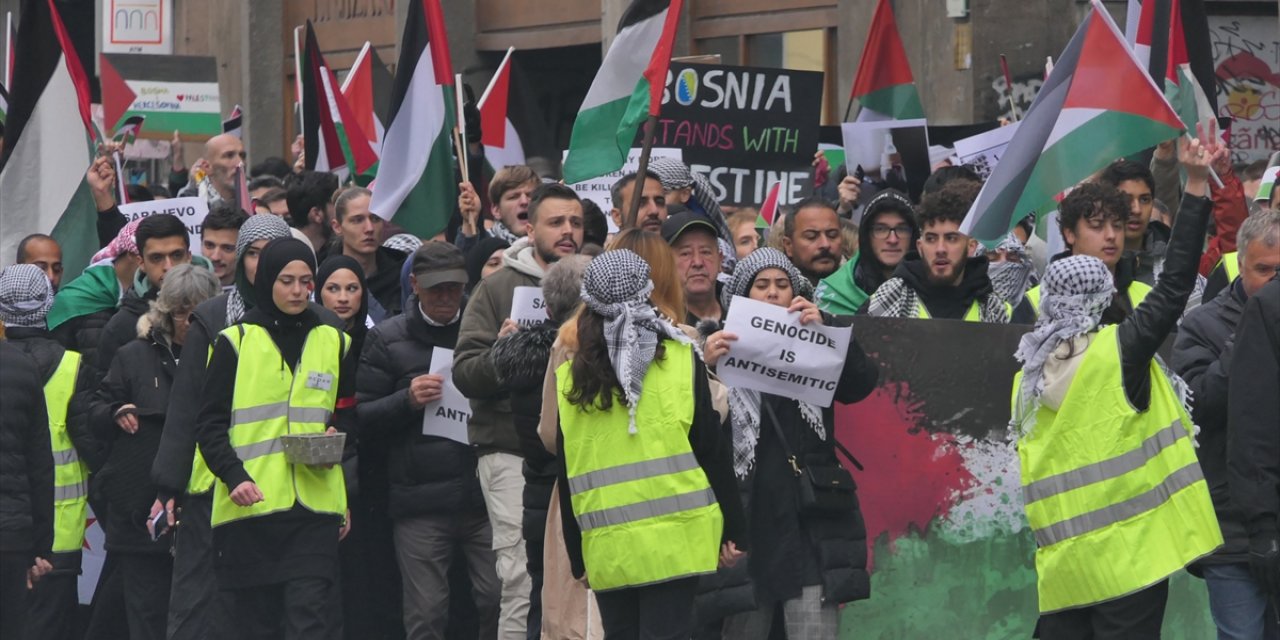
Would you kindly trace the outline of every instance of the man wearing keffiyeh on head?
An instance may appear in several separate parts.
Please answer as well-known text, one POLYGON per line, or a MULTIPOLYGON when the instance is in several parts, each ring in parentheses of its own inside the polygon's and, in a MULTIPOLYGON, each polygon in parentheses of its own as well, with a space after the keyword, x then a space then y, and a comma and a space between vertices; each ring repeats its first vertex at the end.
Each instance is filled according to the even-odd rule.
POLYGON ((1189 178, 1168 249, 1164 275, 1143 302, 1121 324, 1105 326, 1105 315, 1117 286, 1105 261, 1083 254, 1051 262, 1042 283, 1041 314, 1034 330, 1023 336, 1016 357, 1024 366, 1013 386, 1013 428, 1017 434, 1025 507, 1038 547, 1036 553, 1041 639, 1098 637, 1159 638, 1168 591, 1168 577, 1222 544, 1222 538, 1194 447, 1195 428, 1186 407, 1186 384, 1166 370, 1155 353, 1176 324, 1193 286, 1211 205, 1207 183, 1210 163, 1227 152, 1216 140, 1180 141, 1179 157, 1189 178))
POLYGON ((103 458, 100 445, 88 432, 88 394, 92 392, 88 375, 81 375, 81 354, 63 348, 46 329, 46 318, 53 301, 52 287, 44 272, 34 265, 11 265, 0 272, 0 319, 5 323, 7 340, 33 359, 39 372, 49 418, 49 437, 53 445, 55 474, 53 554, 49 557, 54 571, 40 581, 30 593, 27 602, 27 626, 41 637, 70 639, 77 602, 77 581, 81 566, 81 555, 87 511, 87 478, 90 467, 98 468, 103 458))
POLYGON ((653 306, 649 265, 636 253, 623 249, 604 252, 589 264, 583 276, 581 295, 586 307, 577 320, 578 348, 572 359, 556 368, 558 486, 565 541, 574 576, 587 581, 596 594, 606 637, 689 637, 693 629, 692 611, 699 575, 714 573, 718 564, 733 565, 747 547, 746 523, 732 471, 729 443, 721 437, 720 419, 713 409, 706 370, 691 340, 653 306))
MULTIPOLYGON (((281 217, 255 214, 242 224, 236 243, 235 286, 231 291, 202 302, 192 312, 184 348, 189 353, 207 356, 181 358, 172 387, 172 397, 191 399, 187 402, 172 402, 167 413, 158 452, 150 476, 159 491, 152 513, 158 513, 162 505, 174 519, 175 498, 182 498, 182 533, 177 539, 169 612, 169 637, 179 639, 203 637, 206 628, 216 628, 224 619, 217 597, 217 586, 213 575, 210 519, 212 478, 202 460, 195 462, 195 424, 208 361, 207 355, 215 337, 225 328, 242 321, 247 310, 255 306, 254 288, 259 252, 273 239, 291 237, 288 225, 281 217)), ((313 302, 310 307, 324 323, 338 329, 343 322, 332 312, 313 302)))

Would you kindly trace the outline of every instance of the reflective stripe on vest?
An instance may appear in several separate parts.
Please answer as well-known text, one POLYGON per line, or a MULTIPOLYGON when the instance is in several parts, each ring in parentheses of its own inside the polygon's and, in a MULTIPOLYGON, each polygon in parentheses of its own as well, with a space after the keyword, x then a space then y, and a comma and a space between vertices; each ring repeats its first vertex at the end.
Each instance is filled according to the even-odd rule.
MULTIPOLYGON (((962 319, 964 322, 983 322, 981 315, 981 307, 977 301, 974 301, 962 319)), ((931 319, 931 316, 923 302, 918 300, 917 303, 917 318, 924 319, 931 319)), ((1012 306, 1006 302, 1004 304, 1008 318, 1012 318, 1012 306)))
POLYGON ((278 348, 263 327, 245 324, 231 327, 221 332, 237 351, 238 359, 228 434, 233 448, 248 474, 263 492, 264 500, 248 507, 240 507, 231 502, 228 487, 222 482, 215 484, 212 522, 214 527, 238 520, 289 510, 297 503, 314 512, 342 516, 346 509, 346 495, 341 466, 326 468, 288 463, 279 437, 292 434, 319 434, 325 431, 336 404, 340 365, 349 344, 345 335, 332 327, 318 326, 309 331, 299 360, 292 369, 284 363, 278 348))
POLYGON ((692 349, 687 345, 667 340, 663 359, 652 364, 645 376, 642 395, 636 407, 636 434, 629 433, 629 409, 618 401, 608 410, 584 411, 566 398, 572 387, 572 360, 556 369, 557 394, 568 484, 574 515, 582 531, 583 558, 593 589, 601 591, 656 583, 715 572, 723 522, 719 506, 705 474, 692 451, 688 437, 694 414, 692 349))
MULTIPOLYGON (((1129 286, 1126 292, 1132 308, 1136 308, 1141 302, 1143 302, 1152 289, 1150 285, 1137 281, 1132 281, 1129 286)), ((1026 292, 1026 299, 1030 301, 1034 314, 1038 318, 1040 310, 1041 286, 1037 285, 1026 292)))
POLYGON ((75 392, 81 360, 80 353, 67 350, 64 354, 56 370, 44 386, 54 466, 54 541, 52 549, 55 553, 78 553, 82 549, 87 518, 87 487, 88 469, 80 460, 66 429, 69 404, 75 392))
POLYGON ((1226 274, 1228 282, 1233 282, 1239 275, 1239 261, 1238 252, 1230 252, 1222 256, 1220 263, 1226 274))
MULTIPOLYGON (((1107 601, 1138 591, 1165 578, 1220 546, 1223 540, 1191 438, 1191 421, 1158 363, 1150 362, 1151 396, 1149 409, 1136 412, 1125 395, 1117 332, 1115 325, 1102 328, 1089 344, 1057 411, 1040 405, 1032 428, 1018 440, 1025 509, 1038 546, 1035 557, 1042 614, 1107 601)), ((1020 378, 1014 384, 1015 398, 1020 378)))

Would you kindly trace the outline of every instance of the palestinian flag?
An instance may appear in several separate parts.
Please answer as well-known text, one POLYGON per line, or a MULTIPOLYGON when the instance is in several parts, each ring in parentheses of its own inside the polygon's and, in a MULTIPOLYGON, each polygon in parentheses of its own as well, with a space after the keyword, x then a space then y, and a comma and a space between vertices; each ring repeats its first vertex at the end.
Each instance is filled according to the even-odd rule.
POLYGON ((393 84, 387 129, 371 204, 371 210, 416 236, 428 239, 445 229, 456 205, 457 181, 454 174, 452 133, 456 123, 454 81, 440 0, 417 0, 410 3, 393 84))
POLYGON ((306 25, 302 89, 302 103, 307 169, 337 173, 344 183, 349 174, 362 174, 377 162, 377 157, 364 133, 354 120, 343 96, 336 88, 336 80, 325 62, 310 21, 306 25))
POLYGON ((123 119, 135 115, 147 117, 149 136, 158 139, 168 139, 170 132, 177 130, 189 136, 210 137, 222 133, 222 121, 215 59, 211 57, 185 56, 161 56, 141 54, 104 54, 100 55, 99 73, 103 106, 104 128, 113 129, 119 127, 123 119))
POLYGON ((4 84, 0 82, 0 136, 3 136, 6 119, 6 115, 8 111, 8 107, 9 97, 4 84))
POLYGON ((393 79, 370 42, 366 42, 343 82, 341 91, 352 113, 353 121, 357 123, 376 152, 380 152, 383 143, 393 79))
POLYGON ((771 227, 775 219, 779 204, 781 182, 774 182, 768 190, 767 195, 760 208, 756 227, 760 227, 761 220, 766 228, 771 227))
POLYGON ((900 35, 888 0, 878 0, 868 36, 853 86, 851 98, 858 99, 861 109, 857 120, 907 120, 924 118, 924 112, 900 35))
POLYGON ((575 120, 563 172, 564 182, 571 185, 621 169, 636 138, 638 127, 650 116, 658 116, 683 0, 633 0, 619 22, 617 34, 606 55, 575 120))
POLYGON ((519 136, 507 114, 508 112, 511 72, 511 57, 515 47, 510 47, 478 103, 485 160, 493 171, 509 166, 525 164, 525 155, 519 136))
POLYGON ((222 124, 222 133, 229 134, 242 138, 243 118, 243 111, 241 106, 237 103, 234 107, 230 115, 222 124))
POLYGON ((970 210, 960 230, 982 241, 993 241, 1005 236, 1020 219, 1031 213, 1043 214, 1055 208, 1054 196, 1116 159, 1177 136, 1184 128, 1176 113, 1143 69, 1099 0, 1093 0, 1093 7, 1065 49, 992 174, 970 210))
POLYGON ((91 124, 89 82, 57 10, 55 0, 23 0, 15 72, 7 118, 4 149, 0 164, 0 255, 12 257, 21 238, 33 232, 51 233, 63 247, 64 269, 69 278, 81 272, 97 248, 96 211, 84 175, 93 158, 95 138, 91 124))
POLYGON ((1139 63, 1144 70, 1148 68, 1150 63, 1154 29, 1156 0, 1129 0, 1128 16, 1131 21, 1135 20, 1134 4, 1138 4, 1136 20, 1133 24, 1126 24, 1126 39, 1130 44, 1139 63))
POLYGON ((1164 81, 1165 95, 1173 106, 1188 131, 1194 131, 1197 123, 1203 124, 1205 132, 1209 132, 1209 123, 1215 116, 1206 96, 1192 73, 1179 0, 1171 0, 1171 13, 1168 56, 1164 81))

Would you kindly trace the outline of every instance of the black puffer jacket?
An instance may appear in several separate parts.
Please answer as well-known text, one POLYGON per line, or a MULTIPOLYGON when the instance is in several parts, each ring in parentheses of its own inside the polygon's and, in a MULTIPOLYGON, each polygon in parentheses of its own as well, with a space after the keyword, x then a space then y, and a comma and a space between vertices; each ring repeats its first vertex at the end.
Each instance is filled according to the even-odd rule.
POLYGON ((1234 354, 1230 368, 1231 380, 1228 418, 1231 424, 1228 460, 1232 498, 1241 508, 1253 543, 1264 543, 1276 537, 1280 526, 1280 396, 1275 392, 1280 386, 1280 279, 1274 279, 1253 295, 1245 306, 1237 332, 1237 342, 1242 348, 1234 354))
POLYGON ((91 403, 90 422, 98 438, 111 444, 108 459, 95 481, 110 506, 104 527, 107 550, 133 553, 166 553, 169 546, 167 536, 153 543, 145 525, 157 493, 149 478, 149 472, 158 450, 180 352, 179 345, 173 345, 144 319, 137 331, 146 334, 119 349, 91 403), (114 420, 115 412, 126 403, 137 406, 138 430, 132 434, 123 431, 114 420))
MULTIPOLYGON (((105 444, 93 436, 88 423, 89 403, 94 389, 93 382, 86 374, 91 366, 82 356, 81 367, 76 380, 76 389, 67 409, 67 419, 66 428, 78 455, 93 472, 100 469, 106 457, 105 444)), ((35 362, 39 373, 39 382, 42 388, 59 366, 67 350, 53 338, 49 332, 42 329, 33 328, 11 327, 5 331, 12 344, 20 349, 35 362)))
POLYGON ((112 308, 69 319, 53 329, 52 335, 64 348, 82 353, 82 361, 86 368, 82 371, 82 375, 87 375, 90 381, 96 384, 102 374, 97 367, 99 359, 98 352, 105 328, 118 309, 112 308))
POLYGON ((542 407, 542 388, 551 351, 559 326, 551 321, 546 321, 538 326, 513 333, 497 340, 489 354, 500 382, 510 391, 510 400, 516 432, 524 455, 523 470, 524 480, 522 526, 530 570, 541 572, 547 513, 556 476, 555 457, 547 451, 537 433, 542 407))
POLYGON ((33 557, 50 558, 53 541, 53 491, 54 473, 47 414, 39 371, 35 362, 7 340, 0 340, 0 419, 0 552, 29 553, 33 557))
POLYGON ((1205 564, 1247 562, 1248 540, 1243 514, 1231 499, 1228 483, 1227 454, 1228 428, 1228 368, 1233 348, 1233 338, 1246 300, 1241 283, 1237 281, 1213 299, 1187 314, 1176 337, 1170 363, 1173 369, 1189 386, 1193 394, 1192 419, 1201 429, 1198 437, 1199 447, 1196 451, 1210 489, 1225 545, 1212 556, 1203 560, 1205 564))
POLYGON ((110 368, 119 349, 137 339, 138 320, 149 311, 150 303, 158 296, 159 289, 155 287, 147 289, 145 293, 139 294, 137 285, 126 290, 122 297, 119 308, 103 328, 99 339, 95 363, 99 381, 110 368))
POLYGON ((463 513, 483 510, 485 506, 477 474, 477 458, 472 448, 456 441, 422 434, 423 410, 410 408, 407 391, 413 378, 428 373, 434 347, 452 349, 456 344, 460 322, 443 327, 432 326, 423 318, 415 298, 410 301, 409 312, 384 321, 371 330, 366 338, 357 377, 357 414, 361 427, 362 446, 383 438, 389 446, 388 468, 390 491, 388 504, 390 515, 396 519, 423 515, 463 513))

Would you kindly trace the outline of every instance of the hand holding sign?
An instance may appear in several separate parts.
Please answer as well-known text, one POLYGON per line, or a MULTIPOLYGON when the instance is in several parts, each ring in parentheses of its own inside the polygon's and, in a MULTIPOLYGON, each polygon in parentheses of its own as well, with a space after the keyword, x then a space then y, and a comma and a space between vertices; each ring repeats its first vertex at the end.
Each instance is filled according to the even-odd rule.
POLYGON ((761 391, 812 403, 818 406, 830 406, 841 374, 851 334, 851 328, 834 328, 822 326, 820 313, 811 301, 796 299, 788 309, 743 297, 734 297, 725 325, 725 333, 735 334, 739 339, 733 342, 732 351, 722 355, 716 372, 725 385, 761 391))
MULTIPOLYGON (((427 402, 424 406, 422 434, 450 439, 468 445, 467 424, 471 416, 470 402, 457 390, 452 381, 453 350, 434 347, 429 369, 432 374, 419 377, 440 380, 438 391, 430 393, 437 399, 427 402)), ((424 380, 423 385, 434 389, 435 385, 424 380)))
POLYGON ((444 378, 437 374, 423 374, 412 379, 408 391, 409 406, 415 410, 424 408, 427 404, 440 400, 443 393, 444 378))
POLYGON ((522 328, 534 327, 548 319, 548 316, 541 287, 533 286, 522 286, 514 288, 511 313, 510 319, 514 321, 522 328))

